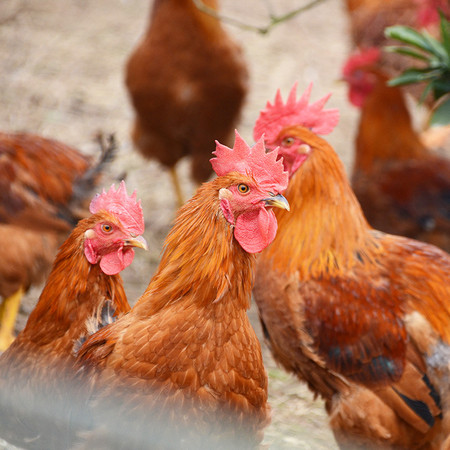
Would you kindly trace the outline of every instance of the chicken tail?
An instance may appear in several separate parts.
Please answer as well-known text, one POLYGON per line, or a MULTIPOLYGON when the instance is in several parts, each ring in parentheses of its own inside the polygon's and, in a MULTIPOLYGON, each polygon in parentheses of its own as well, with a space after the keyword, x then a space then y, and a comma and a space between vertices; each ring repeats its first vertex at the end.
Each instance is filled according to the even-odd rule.
POLYGON ((99 143, 101 153, 99 159, 79 178, 73 183, 73 190, 72 199, 69 207, 75 220, 75 224, 82 218, 88 214, 88 206, 89 202, 102 179, 103 174, 106 172, 108 165, 116 158, 118 147, 114 134, 110 134, 105 137, 103 133, 99 132, 96 137, 96 141, 99 143))

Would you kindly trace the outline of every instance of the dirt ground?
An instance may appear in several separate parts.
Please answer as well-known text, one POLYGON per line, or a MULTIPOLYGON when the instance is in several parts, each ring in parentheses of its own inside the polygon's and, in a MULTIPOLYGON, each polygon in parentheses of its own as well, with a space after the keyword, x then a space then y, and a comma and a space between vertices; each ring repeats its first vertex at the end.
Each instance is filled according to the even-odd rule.
MULTIPOLYGON (((98 150, 92 139, 96 132, 114 133, 120 145, 119 155, 112 168, 112 180, 126 171, 129 190, 136 188, 142 200, 146 221, 145 235, 151 249, 148 253, 138 252, 134 262, 123 274, 129 299, 133 303, 146 287, 158 262, 163 240, 175 213, 175 201, 168 174, 156 163, 145 162, 133 150, 129 135, 132 114, 123 83, 123 69, 126 58, 146 26, 150 0, 1 0, 0 11, 0 129, 7 131, 28 131, 61 140, 91 154, 98 150)), ((294 81, 298 80, 301 91, 312 81, 314 85, 312 96, 313 101, 331 91, 330 107, 338 107, 341 112, 341 122, 329 138, 349 170, 352 160, 353 139, 357 114, 347 102, 345 86, 336 82, 349 48, 346 18, 340 0, 328 0, 288 22, 280 24, 267 35, 262 35, 226 24, 230 33, 242 44, 251 71, 251 89, 238 130, 247 141, 252 141, 252 126, 261 108, 274 97, 277 87, 286 96, 294 81)), ((270 400, 273 410, 272 424, 266 430, 265 442, 271 449, 329 449, 336 448, 321 401, 315 400, 303 385, 277 367, 263 343, 264 356, 270 379, 270 400)), ((268 20, 266 5, 271 3, 276 13, 285 12, 305 4, 306 0, 250 0, 241 2, 222 0, 222 13, 253 24, 264 25, 268 20)), ((23 325, 40 292, 40 286, 29 293, 22 309, 19 329, 23 325)), ((194 189, 188 177, 188 161, 182 161, 178 167, 185 191, 190 195, 194 189)), ((249 312, 256 330, 261 333, 254 308, 249 312)))

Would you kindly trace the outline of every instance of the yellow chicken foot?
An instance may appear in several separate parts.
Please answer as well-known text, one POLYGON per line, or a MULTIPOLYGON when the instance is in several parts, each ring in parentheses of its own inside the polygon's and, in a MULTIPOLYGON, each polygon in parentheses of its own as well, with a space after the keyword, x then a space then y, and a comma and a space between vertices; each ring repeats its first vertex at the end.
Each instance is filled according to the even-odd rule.
POLYGON ((0 307, 0 353, 6 350, 15 338, 14 333, 15 324, 17 315, 19 310, 20 302, 24 294, 24 289, 21 287, 16 293, 9 297, 5 299, 0 307))
POLYGON ((170 167, 170 173, 174 187, 177 199, 178 207, 180 207, 184 204, 184 200, 179 180, 175 167, 170 167))

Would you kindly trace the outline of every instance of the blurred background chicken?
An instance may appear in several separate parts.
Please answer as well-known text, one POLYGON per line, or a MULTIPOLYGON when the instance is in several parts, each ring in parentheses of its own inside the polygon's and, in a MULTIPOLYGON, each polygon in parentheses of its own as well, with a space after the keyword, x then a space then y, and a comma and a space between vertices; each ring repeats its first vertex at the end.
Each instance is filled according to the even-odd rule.
POLYGON ((73 380, 73 366, 77 344, 98 329, 124 314, 130 309, 119 273, 133 262, 134 247, 146 248, 146 242, 141 236, 144 230, 144 220, 141 205, 136 199, 136 193, 128 197, 124 181, 117 190, 113 186, 106 192, 96 195, 90 205, 91 216, 81 220, 62 245, 57 255, 51 272, 36 306, 29 317, 26 325, 9 348, 0 357, 0 437, 21 447, 37 449, 55 449, 68 447, 74 437, 70 433, 67 395, 75 392, 74 386, 66 381, 73 380))
POLYGON ((0 309, 0 351, 5 350, 14 338, 14 326, 22 295, 33 285, 41 283, 47 276, 58 248, 80 217, 87 213, 86 204, 100 180, 106 164, 114 157, 115 146, 112 141, 97 161, 75 149, 57 141, 30 134, 0 133, 0 245, 2 249, 2 262, 0 266, 0 294, 3 299, 0 309))
POLYGON ((421 132, 421 139, 427 147, 439 149, 450 157, 450 32, 450 13, 446 17, 443 12, 439 11, 439 26, 440 32, 438 37, 433 37, 425 30, 419 30, 409 27, 398 25, 390 27, 385 30, 386 36, 397 41, 399 45, 387 47, 387 51, 398 54, 400 58, 404 59, 406 54, 409 60, 413 59, 417 62, 413 64, 398 76, 388 81, 389 86, 406 86, 417 85, 422 87, 423 91, 421 99, 425 98, 427 94, 431 94, 431 109, 425 124, 426 128, 421 132), (422 64, 418 67, 417 60, 422 64))
MULTIPOLYGON (((154 0, 149 24, 144 36, 129 58, 126 67, 126 85, 135 113, 135 119, 132 136, 136 148, 144 157, 157 160, 170 170, 179 207, 183 203, 184 198, 176 170, 176 163, 185 156, 191 157, 191 177, 199 184, 207 180, 212 172, 208 157, 214 149, 214 140, 229 143, 238 122, 247 91, 248 73, 240 47, 230 39, 219 20, 199 10, 192 0, 154 0)), ((215 0, 206 0, 205 5, 216 10, 219 3, 215 0)))
POLYGON ((260 344, 248 318, 255 260, 254 253, 259 253, 274 240, 277 225, 272 207, 290 208, 280 192, 286 190, 288 177, 275 153, 266 154, 262 139, 251 148, 237 133, 233 150, 219 143, 211 164, 218 177, 200 187, 195 195, 179 210, 175 223, 166 240, 161 262, 147 289, 128 314, 90 337, 79 350, 79 361, 84 368, 82 385, 92 385, 93 430, 86 448, 256 448, 263 437, 263 430, 270 420, 270 408, 267 403, 267 376, 263 363, 260 344))
POLYGON ((450 390, 448 385, 450 344, 450 255, 432 245, 374 230, 368 224, 346 177, 344 168, 333 148, 315 133, 326 134, 332 131, 337 122, 337 110, 322 110, 329 95, 308 106, 310 87, 298 101, 293 88, 285 104, 278 91, 274 104, 268 103, 254 126, 254 139, 264 134, 267 148, 277 148, 291 179, 285 194, 291 206, 290 214, 276 211, 279 228, 273 244, 262 253, 258 261, 254 292, 267 342, 276 360, 306 383, 313 392, 323 398, 336 440, 343 448, 437 448, 450 433, 450 390))
MULTIPOLYGON (((397 25, 403 25, 419 29, 426 28, 434 37, 439 34, 439 10, 450 19, 450 6, 447 0, 344 0, 348 14, 351 39, 354 48, 363 50, 374 47, 382 50, 385 46, 395 44, 393 40, 385 36, 385 29, 390 26, 397 25)), ((387 52, 382 52, 380 60, 380 67, 390 78, 398 75, 411 65, 413 58, 403 57, 387 52)), ((405 92, 410 93, 417 101, 421 98, 423 91, 423 86, 409 85, 403 88, 405 92)))
POLYGON ((373 227, 389 233, 405 236, 428 242, 450 252, 450 160, 446 156, 426 147, 415 130, 400 87, 387 86, 388 76, 379 66, 380 52, 376 47, 352 55, 348 60, 343 70, 343 77, 348 84, 350 102, 361 109, 359 125, 355 142, 356 152, 352 177, 352 186, 368 221, 373 227))

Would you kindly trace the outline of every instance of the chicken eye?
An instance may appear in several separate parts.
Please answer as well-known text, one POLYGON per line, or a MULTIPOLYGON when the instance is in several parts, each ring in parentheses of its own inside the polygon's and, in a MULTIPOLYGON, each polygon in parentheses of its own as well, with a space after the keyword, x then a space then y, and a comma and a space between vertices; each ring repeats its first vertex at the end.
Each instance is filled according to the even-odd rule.
POLYGON ((238 188, 239 193, 244 194, 248 193, 250 189, 248 185, 244 184, 239 184, 237 188, 238 188))
POLYGON ((284 146, 289 147, 293 145, 295 141, 296 140, 292 137, 287 137, 283 139, 282 144, 284 146))
POLYGON ((103 224, 102 227, 102 231, 106 233, 110 233, 112 230, 113 229, 111 225, 107 224, 103 224))

